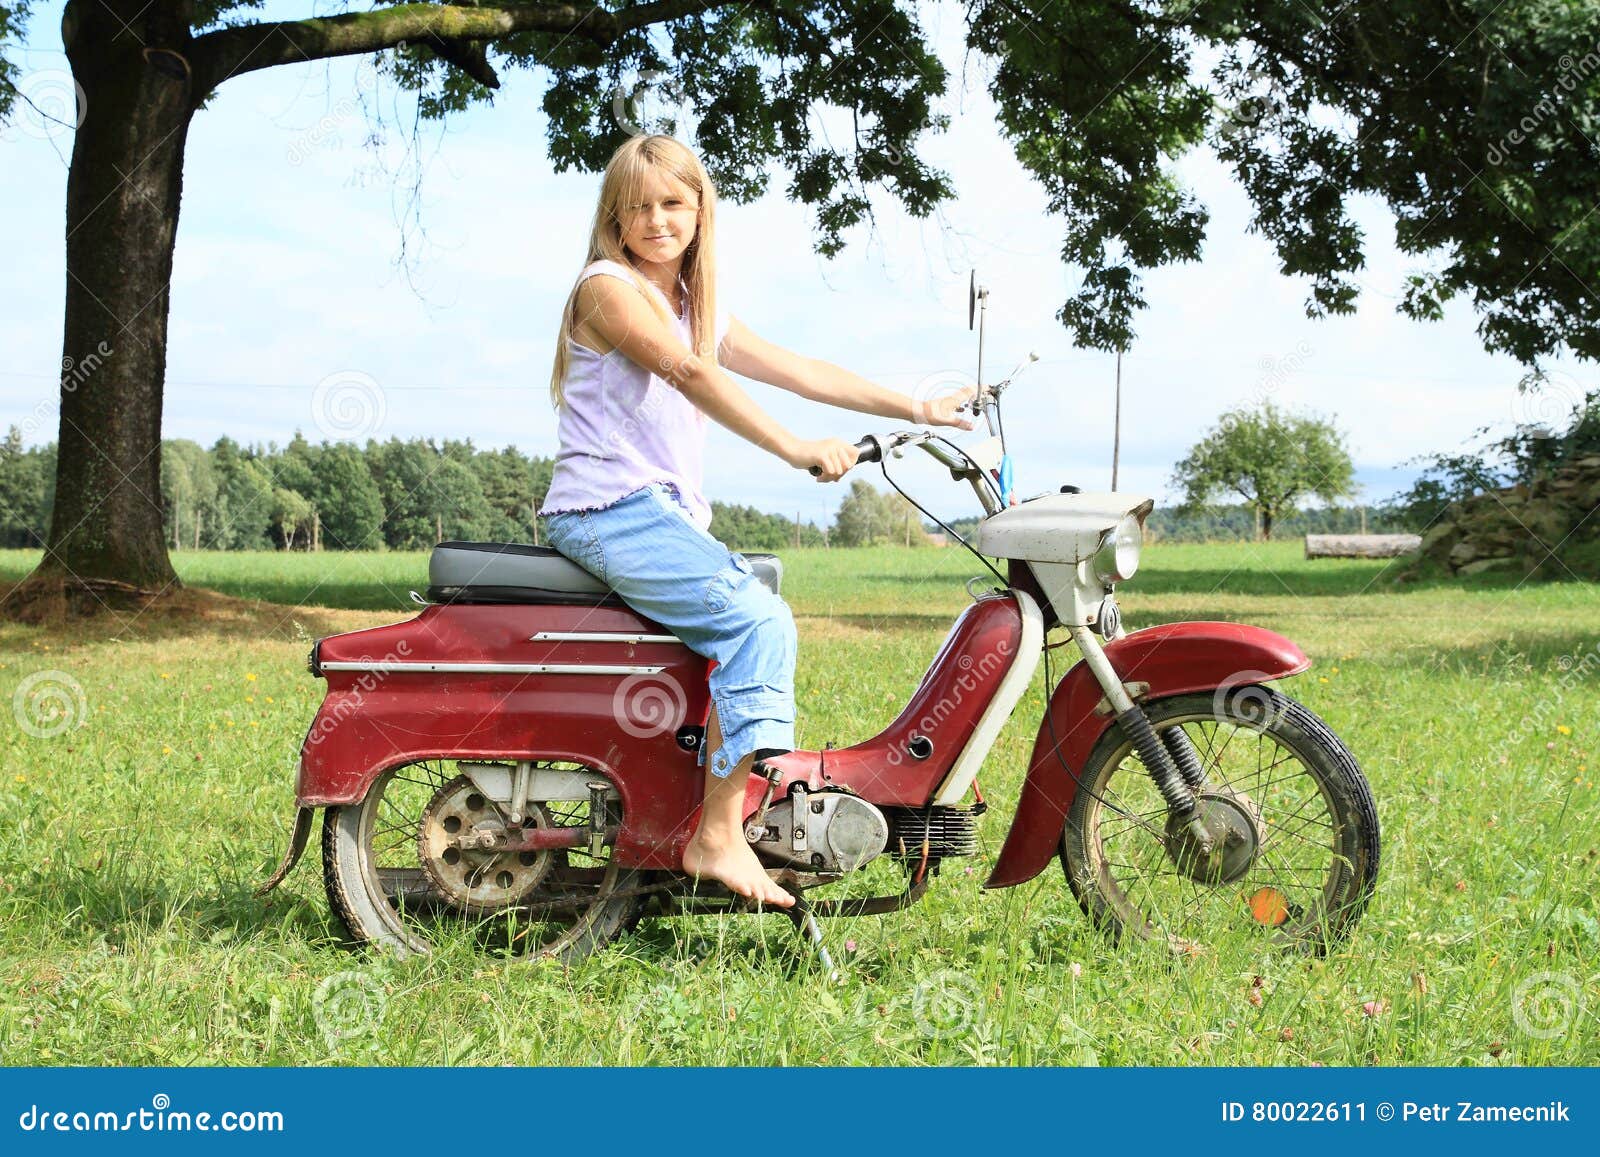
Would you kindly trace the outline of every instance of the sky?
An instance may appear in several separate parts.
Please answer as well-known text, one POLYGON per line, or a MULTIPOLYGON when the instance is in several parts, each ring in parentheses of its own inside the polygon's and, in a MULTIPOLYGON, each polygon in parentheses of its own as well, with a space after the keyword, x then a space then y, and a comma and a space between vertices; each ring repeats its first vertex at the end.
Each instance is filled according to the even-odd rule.
MULTIPOLYGON (((359 59, 266 69, 228 80, 190 128, 172 289, 163 437, 285 444, 298 428, 311 440, 432 437, 548 455, 557 449, 547 384, 560 310, 582 261, 600 175, 554 172, 544 153, 543 74, 505 68, 494 103, 422 129, 423 199, 408 229, 405 103, 359 59), (367 144, 381 114, 383 143, 367 144)), ((984 378, 993 381, 1032 351, 1040 356, 1006 395, 1007 432, 1023 496, 1071 483, 1098 490, 1110 485, 1115 358, 1075 348, 1054 315, 1078 283, 1059 258, 1063 230, 997 130, 979 62, 963 63, 959 9, 928 5, 926 22, 950 71, 949 130, 924 139, 922 155, 950 174, 958 195, 933 217, 918 221, 880 198, 876 228, 858 227, 837 259, 818 258, 808 210, 785 199, 783 173, 757 203, 720 205, 721 300, 757 335, 907 393, 930 380, 972 380, 978 345, 966 322, 969 271, 990 290, 984 378)), ((1148 272, 1136 344, 1124 358, 1121 490, 1172 502, 1171 467, 1225 410, 1267 399, 1332 417, 1348 435, 1365 501, 1381 501, 1414 477, 1413 456, 1458 449, 1478 430, 1556 414, 1600 379, 1595 366, 1555 360, 1545 397, 1519 395, 1520 365, 1483 351, 1469 304, 1454 301, 1440 323, 1415 323, 1395 313, 1399 284, 1420 263, 1394 250, 1392 216, 1375 200, 1353 205, 1369 244, 1358 313, 1319 321, 1304 316, 1308 282, 1281 276, 1269 244, 1249 231, 1249 203, 1206 149, 1180 160, 1178 172, 1212 213, 1202 261, 1148 272)), ((64 202, 71 131, 25 114, 0 133, 0 219, 7 223, 0 287, 0 425, 23 424, 29 445, 55 440, 64 283, 64 202)), ((711 423, 705 481, 706 496, 826 523, 843 495, 711 423)), ((813 404, 761 383, 742 382, 757 401, 800 436, 857 438, 896 423, 813 404)), ((26 72, 21 87, 46 107, 71 85, 59 39, 60 3, 36 7, 26 48, 10 52, 26 72)), ((970 494, 908 456, 898 476, 944 518, 975 512, 970 494)), ((310 0, 267 0, 261 19, 334 11, 310 0)))

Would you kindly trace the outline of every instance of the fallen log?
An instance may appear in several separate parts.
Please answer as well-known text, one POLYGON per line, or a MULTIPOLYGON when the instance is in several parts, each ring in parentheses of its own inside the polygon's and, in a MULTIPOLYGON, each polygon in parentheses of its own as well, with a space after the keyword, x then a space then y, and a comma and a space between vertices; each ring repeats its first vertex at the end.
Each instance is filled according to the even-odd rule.
POLYGON ((1389 558, 1417 552, 1421 545, 1421 536, 1413 534, 1381 534, 1309 535, 1305 535, 1305 558, 1389 558))

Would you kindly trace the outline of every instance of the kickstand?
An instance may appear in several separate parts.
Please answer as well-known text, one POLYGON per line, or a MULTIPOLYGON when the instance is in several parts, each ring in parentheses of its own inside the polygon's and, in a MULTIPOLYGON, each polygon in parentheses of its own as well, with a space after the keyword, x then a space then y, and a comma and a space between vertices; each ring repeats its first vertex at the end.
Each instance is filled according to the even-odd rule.
POLYGON ((841 975, 825 945, 821 928, 809 904, 798 890, 787 888, 794 897, 794 905, 784 910, 795 926, 796 932, 807 940, 827 972, 830 983, 840 983, 841 975))

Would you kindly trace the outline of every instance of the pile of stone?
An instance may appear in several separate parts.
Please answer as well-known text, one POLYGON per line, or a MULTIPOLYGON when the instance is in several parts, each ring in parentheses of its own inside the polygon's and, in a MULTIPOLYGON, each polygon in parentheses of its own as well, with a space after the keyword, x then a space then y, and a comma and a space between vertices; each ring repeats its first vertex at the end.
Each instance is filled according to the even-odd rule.
POLYGON ((1600 455, 1589 454, 1561 466, 1549 476, 1528 483, 1485 492, 1451 506, 1444 517, 1422 537, 1422 555, 1456 575, 1470 575, 1498 569, 1514 569, 1525 572, 1548 561, 1551 553, 1578 577, 1600 579, 1593 549, 1600 535, 1600 455), (1573 555, 1582 560, 1574 566, 1573 555))

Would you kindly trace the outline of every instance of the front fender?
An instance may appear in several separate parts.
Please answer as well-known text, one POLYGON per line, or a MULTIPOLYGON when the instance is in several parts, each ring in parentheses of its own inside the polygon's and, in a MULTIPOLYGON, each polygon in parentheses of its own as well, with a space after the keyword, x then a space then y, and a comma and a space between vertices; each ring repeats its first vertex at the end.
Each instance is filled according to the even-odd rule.
MULTIPOLYGON (((1114 716, 1094 712, 1104 692, 1082 660, 1065 675, 1055 689, 1040 726, 1018 807, 1004 846, 985 887, 998 888, 1024 883, 1038 874, 1056 853, 1080 775, 1097 741, 1115 723, 1114 716)), ((1295 675, 1309 669, 1310 659, 1290 640, 1263 628, 1226 622, 1180 622, 1131 632, 1103 649, 1123 683, 1141 682, 1150 685, 1143 702, 1199 691, 1211 691, 1223 685, 1242 686, 1295 675)))

